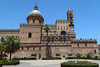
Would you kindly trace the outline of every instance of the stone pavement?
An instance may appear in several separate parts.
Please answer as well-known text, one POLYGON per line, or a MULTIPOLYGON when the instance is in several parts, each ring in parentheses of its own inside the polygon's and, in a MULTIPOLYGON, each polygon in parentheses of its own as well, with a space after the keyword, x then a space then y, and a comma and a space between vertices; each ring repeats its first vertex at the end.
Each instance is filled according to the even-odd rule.
MULTIPOLYGON (((3 67, 60 67, 60 63, 62 62, 71 61, 77 60, 75 59, 69 59, 67 60, 21 60, 19 65, 7 65, 9 66, 4 65, 3 67)), ((83 60, 80 59, 78 60, 84 61, 88 61, 96 63, 99 63, 99 67, 100 67, 100 60, 89 60, 83 59, 85 60, 81 59, 83 60)))

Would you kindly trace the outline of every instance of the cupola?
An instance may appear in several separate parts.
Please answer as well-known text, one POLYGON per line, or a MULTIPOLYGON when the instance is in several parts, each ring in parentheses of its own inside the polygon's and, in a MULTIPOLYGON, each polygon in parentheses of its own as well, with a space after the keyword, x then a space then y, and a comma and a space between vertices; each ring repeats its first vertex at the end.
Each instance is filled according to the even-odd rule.
POLYGON ((41 12, 38 10, 37 3, 34 8, 35 9, 30 12, 28 17, 27 18, 27 23, 30 24, 43 24, 44 20, 44 17, 43 19, 41 12))

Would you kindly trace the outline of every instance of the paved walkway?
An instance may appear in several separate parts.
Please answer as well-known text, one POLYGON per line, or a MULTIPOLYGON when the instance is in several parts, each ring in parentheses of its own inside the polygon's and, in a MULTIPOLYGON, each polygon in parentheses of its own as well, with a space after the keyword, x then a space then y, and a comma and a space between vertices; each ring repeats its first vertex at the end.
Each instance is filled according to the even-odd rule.
MULTIPOLYGON (((73 61, 77 59, 69 59, 67 60, 21 60, 19 65, 7 65, 9 66, 4 65, 3 67, 60 67, 60 63, 62 62, 69 61, 73 61)), ((89 60, 83 59, 85 60, 81 59, 83 60, 80 59, 78 60, 85 61, 90 61, 95 63, 99 63, 99 67, 100 67, 100 60, 89 60)))

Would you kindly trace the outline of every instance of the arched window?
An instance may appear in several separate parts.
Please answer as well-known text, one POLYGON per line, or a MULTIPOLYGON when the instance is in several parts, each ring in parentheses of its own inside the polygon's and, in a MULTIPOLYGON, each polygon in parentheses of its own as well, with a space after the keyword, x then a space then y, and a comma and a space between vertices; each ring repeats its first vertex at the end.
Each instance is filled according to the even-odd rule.
POLYGON ((66 35, 66 33, 67 32, 63 31, 62 30, 61 35, 66 35))
POLYGON ((87 47, 87 43, 85 43, 85 47, 87 47))
POLYGON ((35 20, 33 20, 33 23, 35 23, 35 20))
POLYGON ((41 23, 41 21, 38 22, 41 23))
POLYGON ((77 47, 79 47, 79 43, 77 43, 77 47))
POLYGON ((30 32, 28 35, 28 38, 31 38, 32 36, 32 34, 30 32))

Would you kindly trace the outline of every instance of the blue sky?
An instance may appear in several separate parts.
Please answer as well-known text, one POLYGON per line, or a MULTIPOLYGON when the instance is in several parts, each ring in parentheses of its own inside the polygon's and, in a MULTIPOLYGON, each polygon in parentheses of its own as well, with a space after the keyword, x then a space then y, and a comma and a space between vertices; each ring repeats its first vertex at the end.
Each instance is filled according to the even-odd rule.
POLYGON ((44 24, 55 24, 56 20, 58 19, 63 20, 67 20, 67 15, 66 13, 70 7, 71 10, 73 10, 74 20, 75 30, 76 34, 76 38, 79 39, 81 38, 86 39, 92 38, 93 39, 97 39, 99 45, 100 43, 100 29, 99 31, 100 27, 100 0, 0 0, 0 29, 19 29, 20 27, 20 23, 27 23, 26 17, 27 17, 32 10, 33 10, 36 3, 36 1, 39 8, 39 10, 42 14, 44 18, 44 24))

